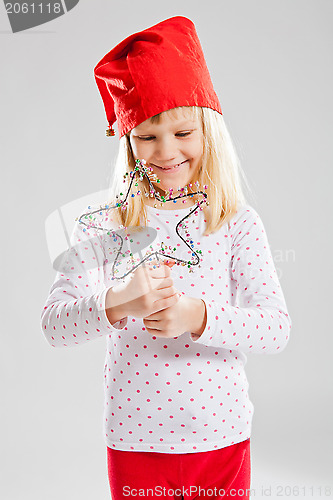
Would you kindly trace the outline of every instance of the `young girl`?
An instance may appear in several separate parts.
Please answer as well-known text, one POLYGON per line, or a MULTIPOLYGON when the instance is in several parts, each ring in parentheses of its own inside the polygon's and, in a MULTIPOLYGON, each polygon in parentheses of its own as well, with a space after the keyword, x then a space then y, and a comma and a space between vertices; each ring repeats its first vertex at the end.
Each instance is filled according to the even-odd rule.
POLYGON ((49 343, 55 347, 68 347, 82 344, 102 336, 106 337, 104 428, 110 486, 113 500, 133 496, 155 498, 248 498, 250 486, 250 437, 253 406, 248 396, 248 384, 244 369, 247 353, 280 353, 287 344, 291 325, 262 222, 255 210, 245 204, 239 178, 237 157, 223 119, 219 101, 214 91, 194 24, 184 17, 174 17, 127 38, 108 53, 95 67, 96 81, 103 100, 109 125, 108 135, 115 135, 111 125, 117 121, 120 138, 120 148, 113 188, 113 202, 95 209, 89 208, 78 220, 72 238, 72 244, 52 287, 42 315, 42 329, 49 343))

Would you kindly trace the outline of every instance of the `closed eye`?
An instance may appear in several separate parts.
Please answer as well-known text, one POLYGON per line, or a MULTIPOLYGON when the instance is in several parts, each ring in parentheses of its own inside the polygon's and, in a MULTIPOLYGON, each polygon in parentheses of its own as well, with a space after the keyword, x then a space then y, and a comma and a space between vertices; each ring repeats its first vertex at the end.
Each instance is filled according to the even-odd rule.
POLYGON ((144 141, 149 141, 155 139, 155 136, 137 136, 138 139, 144 141))
POLYGON ((178 137, 186 137, 192 133, 192 131, 185 131, 183 132, 179 132, 175 134, 178 137))
MULTIPOLYGON (((189 136, 193 131, 194 130, 187 130, 189 131, 184 131, 175 133, 175 136, 181 138, 189 136)), ((157 138, 155 137, 157 136, 136 136, 139 140, 144 141, 151 141, 157 138)))

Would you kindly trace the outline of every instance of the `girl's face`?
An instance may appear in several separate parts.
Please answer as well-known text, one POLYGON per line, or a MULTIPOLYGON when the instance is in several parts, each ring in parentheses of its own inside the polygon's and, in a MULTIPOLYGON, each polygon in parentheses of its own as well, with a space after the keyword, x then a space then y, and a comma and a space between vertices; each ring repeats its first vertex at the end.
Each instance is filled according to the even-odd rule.
POLYGON ((189 184, 201 165, 201 161, 203 153, 203 137, 201 121, 185 115, 184 111, 172 109, 171 112, 165 112, 161 114, 158 122, 153 122, 149 119, 143 122, 131 130, 129 137, 133 153, 135 159, 144 159, 161 181, 155 184, 156 188, 165 191, 171 188, 175 191, 189 184))

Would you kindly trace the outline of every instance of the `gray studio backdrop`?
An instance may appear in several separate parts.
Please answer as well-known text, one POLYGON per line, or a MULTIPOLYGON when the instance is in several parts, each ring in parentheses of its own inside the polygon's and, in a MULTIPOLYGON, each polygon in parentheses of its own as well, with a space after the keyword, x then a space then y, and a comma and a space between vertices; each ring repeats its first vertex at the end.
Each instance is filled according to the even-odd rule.
POLYGON ((126 36, 174 15, 185 15, 195 22, 227 124, 234 140, 253 193, 249 200, 264 221, 293 324, 291 340, 286 350, 277 356, 249 356, 247 364, 251 398, 255 405, 252 446, 254 498, 323 498, 332 495, 332 424, 332 188, 332 36, 333 4, 331 0, 181 1, 158 2, 147 0, 125 2, 106 0, 82 0, 70 12, 47 24, 16 34, 11 32, 4 6, 0 6, 1 80, 1 200, 2 204, 1 337, 1 497, 5 500, 85 500, 109 498, 105 446, 102 435, 104 338, 74 349, 52 349, 40 332, 40 313, 55 274, 51 266, 45 235, 45 222, 48 216, 59 208, 107 187, 111 176, 118 138, 105 139, 105 114, 93 76, 93 67, 107 51, 126 36))

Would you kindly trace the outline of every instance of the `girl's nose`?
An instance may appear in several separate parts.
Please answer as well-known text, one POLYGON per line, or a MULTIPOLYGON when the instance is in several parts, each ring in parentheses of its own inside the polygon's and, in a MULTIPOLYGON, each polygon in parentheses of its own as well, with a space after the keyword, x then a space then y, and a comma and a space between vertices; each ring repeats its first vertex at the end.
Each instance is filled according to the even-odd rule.
POLYGON ((177 156, 177 150, 175 142, 172 137, 162 137, 157 141, 156 146, 155 155, 157 160, 165 162, 170 161, 176 158, 177 156))

